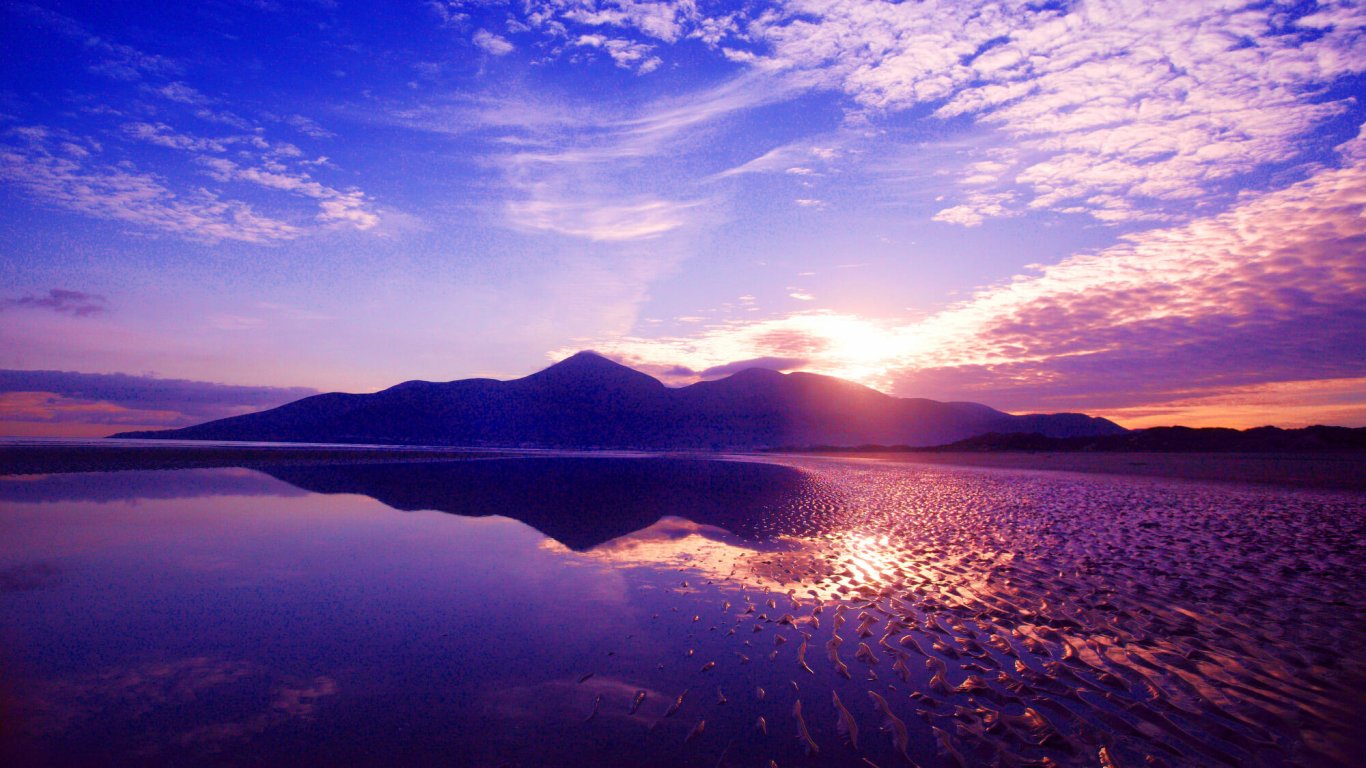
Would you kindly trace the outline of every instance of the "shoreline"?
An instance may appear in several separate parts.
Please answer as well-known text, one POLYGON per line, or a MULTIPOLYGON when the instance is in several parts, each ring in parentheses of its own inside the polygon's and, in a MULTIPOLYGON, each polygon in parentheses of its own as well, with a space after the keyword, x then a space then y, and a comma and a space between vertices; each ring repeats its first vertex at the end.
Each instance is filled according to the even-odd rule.
POLYGON ((1012 470, 1074 472, 1204 481, 1248 483, 1327 490, 1366 492, 1366 452, 1264 453, 1048 452, 1002 451, 998 452, 814 451, 697 453, 668 451, 507 449, 438 447, 261 444, 139 445, 111 444, 0 445, 0 476, 139 470, 165 470, 226 467, 256 467, 298 464, 352 464, 428 462, 559 455, 600 456, 652 456, 664 455, 721 458, 732 456, 846 459, 1012 470))
POLYGON ((295 464, 320 464, 422 462, 504 457, 522 454, 514 450, 486 450, 467 448, 422 448, 369 446, 273 445, 229 445, 225 444, 148 446, 119 444, 104 445, 0 445, 0 476, 136 470, 163 470, 204 468, 272 466, 295 464))
POLYGON ((789 452, 782 455, 811 456, 996 469, 1073 472, 1201 481, 1246 483, 1339 491, 1366 491, 1366 452, 1274 453, 1154 452, 959 452, 852 451, 848 452, 789 452))

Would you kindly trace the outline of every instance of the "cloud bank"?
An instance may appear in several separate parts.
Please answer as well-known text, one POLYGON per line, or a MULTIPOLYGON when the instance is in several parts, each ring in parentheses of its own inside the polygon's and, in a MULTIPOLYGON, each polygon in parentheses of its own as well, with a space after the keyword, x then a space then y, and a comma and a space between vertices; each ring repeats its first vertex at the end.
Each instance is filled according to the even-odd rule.
POLYGON ((86 317, 108 311, 108 301, 104 296, 66 289, 50 289, 45 296, 28 295, 17 298, 0 300, 0 309, 5 308, 44 309, 59 313, 73 315, 77 317, 86 317))
POLYGON ((93 374, 57 371, 0 370, 0 433, 12 435, 70 435, 101 436, 133 428, 175 428, 270 408, 318 393, 314 389, 240 386, 122 374, 93 374))

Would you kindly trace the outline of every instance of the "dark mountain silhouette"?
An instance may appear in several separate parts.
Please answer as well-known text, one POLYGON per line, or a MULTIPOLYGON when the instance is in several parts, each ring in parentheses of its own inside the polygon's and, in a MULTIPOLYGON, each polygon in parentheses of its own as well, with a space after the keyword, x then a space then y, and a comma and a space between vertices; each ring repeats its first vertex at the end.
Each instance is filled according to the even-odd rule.
POLYGON ((1080 414, 1010 415, 979 404, 895 398, 851 382, 819 375, 748 369, 723 379, 672 389, 653 378, 590 352, 582 352, 534 374, 517 380, 468 379, 444 383, 409 381, 374 394, 331 393, 309 397, 273 409, 174 430, 121 433, 113 437, 257 441, 580 448, 701 449, 748 449, 781 446, 884 444, 937 445, 987 433, 1036 433, 1057 437, 1122 434, 1125 430, 1109 421, 1080 414))

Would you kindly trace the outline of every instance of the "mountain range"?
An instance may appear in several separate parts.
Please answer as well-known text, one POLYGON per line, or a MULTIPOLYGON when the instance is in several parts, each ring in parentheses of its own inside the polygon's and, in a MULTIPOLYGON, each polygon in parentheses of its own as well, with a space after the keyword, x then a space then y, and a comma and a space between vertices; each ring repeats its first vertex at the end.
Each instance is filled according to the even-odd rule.
POLYGON ((750 368, 725 378, 672 389, 654 378, 591 352, 581 352, 536 373, 516 380, 469 379, 440 383, 412 380, 373 394, 330 393, 308 397, 265 411, 227 418, 181 429, 119 433, 116 438, 567 448, 624 448, 670 450, 745 450, 783 446, 938 445, 988 433, 1033 433, 1059 438, 1120 434, 1127 431, 1110 421, 1077 413, 1013 415, 976 403, 893 397, 852 382, 821 375, 750 368))

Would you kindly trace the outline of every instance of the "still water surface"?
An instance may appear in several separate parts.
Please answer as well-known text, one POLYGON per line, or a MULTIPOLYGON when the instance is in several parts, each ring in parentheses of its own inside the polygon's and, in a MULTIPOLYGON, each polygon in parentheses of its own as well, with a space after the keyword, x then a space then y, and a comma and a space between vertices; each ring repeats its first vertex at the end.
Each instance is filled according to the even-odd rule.
POLYGON ((1140 479, 823 460, 739 461, 544 457, 447 462, 70 474, 0 478, 0 760, 9 765, 513 765, 810 766, 1097 765, 1351 765, 1358 755, 1366 663, 1366 500, 1361 495, 1140 479))

